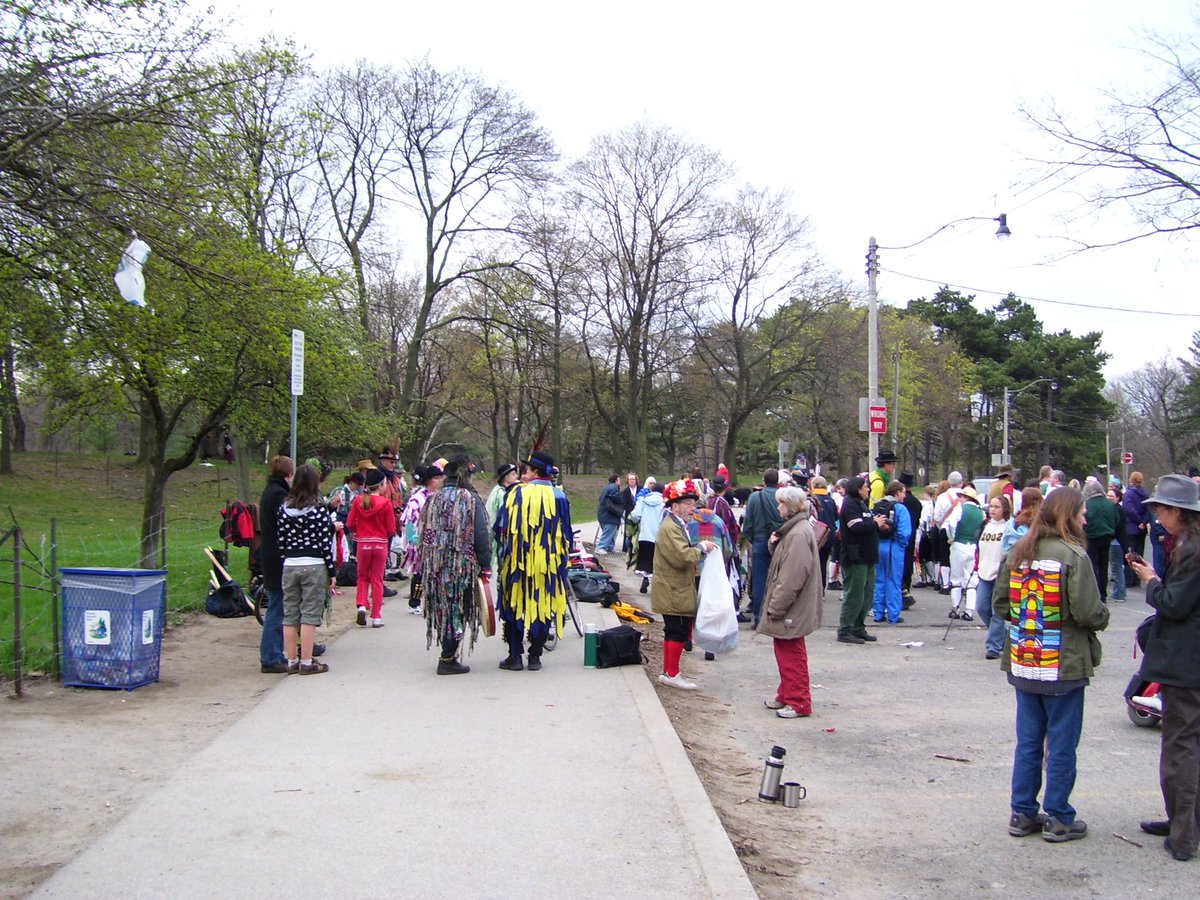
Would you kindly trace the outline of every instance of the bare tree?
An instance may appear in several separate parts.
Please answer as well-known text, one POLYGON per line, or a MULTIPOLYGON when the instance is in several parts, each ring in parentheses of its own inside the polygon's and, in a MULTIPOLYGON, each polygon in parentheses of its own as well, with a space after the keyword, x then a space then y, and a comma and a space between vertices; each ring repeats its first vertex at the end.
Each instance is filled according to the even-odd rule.
POLYGON ((1196 434, 1187 412, 1185 397, 1188 379, 1183 367, 1176 361, 1164 359, 1146 364, 1136 371, 1114 378, 1113 385, 1150 433, 1162 441, 1165 447, 1169 471, 1178 471, 1182 455, 1195 444, 1196 434))
POLYGON ((722 456, 732 476, 736 478, 738 434, 751 414, 766 407, 798 374, 815 369, 821 356, 821 310, 846 290, 833 281, 823 282, 817 261, 806 244, 807 222, 793 215, 786 195, 747 187, 715 214, 713 236, 708 247, 714 269, 714 296, 702 326, 696 329, 696 353, 709 372, 708 396, 718 399, 724 416, 722 456))
POLYGON ((1038 161, 1053 167, 1049 179, 1071 184, 1082 193, 1087 205, 1097 210, 1116 205, 1132 213, 1139 225, 1136 233, 1080 248, 1111 246, 1154 236, 1185 232, 1200 226, 1200 72, 1200 46, 1194 41, 1179 42, 1152 35, 1146 39, 1145 55, 1158 72, 1158 85, 1142 95, 1123 96, 1110 92, 1104 95, 1109 105, 1105 115, 1095 123, 1083 124, 1053 106, 1044 110, 1027 107, 1022 110, 1024 117, 1054 141, 1063 153, 1038 161))
POLYGON ((593 390, 598 416, 608 426, 617 464, 645 472, 647 461, 647 434, 655 385, 688 353, 693 319, 704 288, 699 263, 703 244, 713 235, 714 190, 729 179, 731 168, 714 152, 684 140, 665 129, 641 125, 597 139, 586 156, 570 167, 570 195, 588 240, 589 304, 582 322, 583 345, 593 363, 593 390))
POLYGON ((427 60, 411 66, 396 88, 394 99, 397 130, 395 149, 405 179, 404 196, 419 212, 422 231, 423 288, 405 355, 397 412, 413 423, 424 423, 429 415, 428 397, 417 390, 422 347, 433 330, 451 324, 455 318, 435 316, 435 304, 442 293, 457 283, 512 264, 473 254, 478 238, 510 232, 512 223, 508 205, 548 182, 548 165, 557 158, 549 133, 537 125, 535 116, 509 92, 486 84, 480 77, 462 72, 440 73, 427 60))

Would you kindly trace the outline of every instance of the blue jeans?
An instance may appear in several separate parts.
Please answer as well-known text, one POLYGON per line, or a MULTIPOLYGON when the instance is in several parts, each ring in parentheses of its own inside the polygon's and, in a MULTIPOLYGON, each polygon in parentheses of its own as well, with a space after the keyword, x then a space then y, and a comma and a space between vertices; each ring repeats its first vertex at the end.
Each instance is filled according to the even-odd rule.
POLYGON ((283 648, 283 589, 267 589, 268 601, 266 611, 264 615, 262 633, 260 641, 260 661, 262 665, 272 665, 287 661, 283 648))
POLYGON ((1111 599, 1126 600, 1125 567, 1121 544, 1114 539, 1110 546, 1110 567, 1113 583, 1111 599))
POLYGON ((1005 617, 994 614, 994 596, 996 581, 985 581, 981 579, 977 587, 977 607, 981 619, 986 625, 988 630, 985 643, 985 650, 989 652, 1001 653, 1004 645, 1004 634, 1007 623, 1005 617))
POLYGON ((755 625, 759 623, 761 607, 765 596, 765 589, 771 558, 768 546, 768 538, 757 539, 753 541, 752 556, 752 563, 750 584, 751 594, 751 604, 750 609, 755 625))
POLYGON ((1076 750, 1082 730, 1085 688, 1081 687, 1062 695, 1042 695, 1016 690, 1016 742, 1011 789, 1011 809, 1031 817, 1039 811, 1038 795, 1042 785, 1043 750, 1047 758, 1044 799, 1041 805, 1045 813, 1068 825, 1074 822, 1075 812, 1069 801, 1076 777, 1076 750))
POLYGON ((601 536, 597 544, 597 551, 604 552, 612 552, 615 548, 616 534, 619 522, 609 524, 601 523, 601 536))

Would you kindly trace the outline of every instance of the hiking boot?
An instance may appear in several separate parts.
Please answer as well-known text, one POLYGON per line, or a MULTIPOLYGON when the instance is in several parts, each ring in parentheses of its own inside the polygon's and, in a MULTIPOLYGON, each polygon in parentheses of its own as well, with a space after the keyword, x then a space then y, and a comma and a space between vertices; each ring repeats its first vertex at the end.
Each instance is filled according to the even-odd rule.
POLYGON ((465 674, 470 671, 469 666, 463 664, 456 659, 451 658, 450 660, 439 659, 436 675, 444 675, 465 674))
POLYGON ((837 640, 839 642, 851 644, 864 644, 865 640, 857 635, 851 634, 845 634, 843 635, 838 635, 837 640))
POLYGON ((671 676, 663 673, 658 676, 658 680, 661 684, 683 690, 695 690, 697 686, 695 684, 684 679, 681 673, 671 676))
POLYGON ((1043 831, 1047 817, 1040 813, 1032 817, 1020 812, 1013 812, 1010 818, 1008 829, 1011 836, 1018 837, 1023 837, 1043 831))
POLYGON ((524 665, 520 656, 510 656, 499 663, 499 668, 504 670, 519 671, 524 670, 524 665))
POLYGON ((359 626, 367 626, 367 608, 360 606, 357 608, 356 619, 356 624, 359 626))
POLYGON ((289 665, 286 660, 278 663, 268 664, 264 664, 259 667, 262 674, 290 674, 289 665))
POLYGON ((1138 823, 1142 832, 1155 836, 1166 837, 1170 834, 1170 825, 1169 821, 1161 820, 1149 820, 1138 823))
POLYGON ((325 673, 329 670, 329 666, 324 663, 314 661, 310 663, 300 663, 298 669, 299 675, 308 675, 325 673))
POLYGON ((529 655, 526 668, 531 671, 539 671, 542 667, 540 656, 529 655))
POLYGON ((1048 842, 1064 842, 1083 838, 1087 832, 1087 825, 1083 820, 1077 819, 1069 825, 1061 822, 1052 816, 1048 816, 1043 827, 1042 836, 1048 842))

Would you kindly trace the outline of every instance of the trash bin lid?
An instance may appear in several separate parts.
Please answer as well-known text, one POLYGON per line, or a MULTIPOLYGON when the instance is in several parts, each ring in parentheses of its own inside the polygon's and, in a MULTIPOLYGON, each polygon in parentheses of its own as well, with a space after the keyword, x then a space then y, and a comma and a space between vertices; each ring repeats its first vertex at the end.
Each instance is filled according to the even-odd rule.
POLYGON ((59 568, 60 574, 75 575, 87 575, 113 577, 159 576, 168 574, 165 569, 130 569, 96 567, 92 568, 59 568))

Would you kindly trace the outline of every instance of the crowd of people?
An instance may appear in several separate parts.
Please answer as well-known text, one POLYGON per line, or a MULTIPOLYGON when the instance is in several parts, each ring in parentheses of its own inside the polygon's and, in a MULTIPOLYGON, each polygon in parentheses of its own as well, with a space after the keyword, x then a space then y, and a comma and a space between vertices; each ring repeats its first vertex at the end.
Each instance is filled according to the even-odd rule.
MULTIPOLYGON (((979 622, 985 632, 984 657, 999 661, 1016 696, 1016 732, 1009 834, 1065 843, 1088 833, 1070 802, 1086 687, 1102 657, 1098 634, 1109 624, 1109 602, 1124 602, 1129 587, 1141 583, 1155 615, 1147 624, 1142 677, 1162 685, 1161 785, 1167 817, 1141 823, 1177 860, 1191 859, 1200 843, 1200 645, 1200 474, 1162 476, 1151 495, 1139 471, 1127 483, 1090 476, 1078 483, 1048 465, 1022 489, 1006 466, 980 490, 959 471, 919 490, 891 452, 883 451, 871 471, 832 483, 809 471, 768 468, 743 504, 736 500, 724 465, 709 479, 699 469, 671 482, 612 474, 597 500, 597 553, 623 556, 663 621, 662 685, 687 691, 697 688, 680 667, 691 648, 702 565, 718 565, 737 619, 773 641, 779 686, 763 704, 781 718, 805 718, 813 713, 806 638, 821 626, 824 599, 841 591, 836 642, 859 646, 877 641, 865 622, 869 610, 877 628, 898 625, 914 602, 912 587, 927 587, 948 598, 948 618, 979 622)), ((438 675, 469 673, 461 653, 477 640, 482 594, 493 588, 507 652, 500 669, 538 671, 548 638, 563 625, 573 533, 571 511, 552 457, 541 450, 500 466, 486 502, 473 482, 479 468, 463 454, 415 468, 410 488, 393 452, 386 449, 325 497, 320 467, 276 457, 260 505, 261 565, 268 601, 259 656, 263 673, 317 674, 328 670, 315 631, 328 613, 336 569, 348 559, 357 563, 356 623, 382 628, 386 580, 409 579, 409 611, 425 616, 427 647, 438 646, 438 675)))

